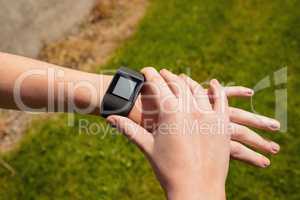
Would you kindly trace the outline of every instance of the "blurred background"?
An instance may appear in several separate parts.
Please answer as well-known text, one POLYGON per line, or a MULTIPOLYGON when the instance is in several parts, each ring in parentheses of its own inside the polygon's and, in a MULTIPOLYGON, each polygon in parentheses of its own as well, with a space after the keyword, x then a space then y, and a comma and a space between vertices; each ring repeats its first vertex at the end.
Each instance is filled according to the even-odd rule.
MULTIPOLYGON (((145 66, 153 66, 158 69, 167 68, 176 73, 189 73, 195 80, 202 82, 216 77, 226 85, 240 85, 255 88, 259 82, 267 77, 271 86, 257 92, 252 100, 244 99, 231 99, 231 105, 252 111, 272 117, 276 117, 276 90, 286 90, 288 95, 287 110, 287 129, 277 133, 268 133, 256 130, 263 136, 273 139, 282 146, 279 155, 270 157, 272 164, 268 169, 260 169, 232 160, 227 186, 229 199, 292 199, 300 199, 300 141, 298 137, 300 110, 299 82, 300 68, 300 0, 221 0, 217 1, 201 0, 170 0, 166 1, 152 0, 56 0, 47 1, 29 0, 8 1, 0 0, 0 51, 31 57, 67 67, 90 72, 99 73, 107 69, 115 69, 121 66, 128 66, 138 70, 145 66), (274 76, 277 71, 287 68, 287 81, 277 85, 274 76)), ((51 114, 35 115, 16 111, 0 110, 0 199, 155 199, 163 199, 163 194, 146 160, 135 146, 118 134, 106 136, 99 134, 91 135, 80 130, 79 121, 83 119, 100 124, 105 122, 99 117, 75 115, 75 126, 71 127, 67 126, 68 114, 51 114)))

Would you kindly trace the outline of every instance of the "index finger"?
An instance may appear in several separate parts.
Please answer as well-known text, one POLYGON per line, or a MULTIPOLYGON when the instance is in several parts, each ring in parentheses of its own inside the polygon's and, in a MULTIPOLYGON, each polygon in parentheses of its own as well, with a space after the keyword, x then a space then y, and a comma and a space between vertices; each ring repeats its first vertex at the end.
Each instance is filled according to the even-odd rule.
POLYGON ((227 97, 223 88, 220 84, 216 79, 213 79, 210 83, 210 88, 212 92, 213 96, 214 104, 214 109, 216 112, 223 113, 228 113, 228 102, 227 97))
POLYGON ((144 75, 146 79, 145 88, 145 93, 149 95, 153 95, 155 98, 155 100, 159 102, 162 99, 166 97, 171 97, 169 96, 175 97, 173 94, 165 81, 157 71, 155 68, 151 67, 145 67, 147 68, 143 68, 141 71, 144 75))

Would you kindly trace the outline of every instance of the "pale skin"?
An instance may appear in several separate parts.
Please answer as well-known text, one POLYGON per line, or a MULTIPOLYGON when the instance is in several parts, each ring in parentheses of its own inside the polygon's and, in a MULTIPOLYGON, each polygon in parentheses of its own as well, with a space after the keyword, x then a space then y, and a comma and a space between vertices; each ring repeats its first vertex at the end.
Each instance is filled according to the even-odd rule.
MULTIPOLYGON (((99 115, 99 106, 113 76, 95 74, 78 71, 27 58, 4 53, 0 53, 0 107, 8 109, 19 109, 15 102, 13 92, 16 82, 20 76, 32 69, 39 70, 45 70, 50 69, 63 71, 64 75, 53 80, 54 90, 54 99, 55 105, 52 111, 69 112, 66 106, 72 98, 77 107, 84 108, 90 105, 94 108, 90 111, 82 114, 88 114, 99 115), (75 91, 71 91, 67 84, 81 82, 86 81, 95 87, 96 94, 85 86, 78 86, 75 91), (63 98, 59 98, 58 92, 62 90, 65 95, 63 98), (58 105, 65 105, 60 110, 58 105)), ((268 158, 261 154, 256 152, 248 147, 272 154, 278 153, 280 148, 275 142, 265 139, 247 127, 247 126, 270 131, 275 131, 279 130, 280 126, 279 122, 273 119, 267 117, 261 116, 233 107, 229 107, 228 110, 230 125, 235 127, 230 135, 229 150, 231 158, 243 161, 262 168, 269 166, 270 162, 268 158)), ((47 75, 28 76, 21 84, 21 99, 27 107, 36 108, 47 107, 48 103, 48 91, 49 81, 47 75)), ((205 90, 196 82, 184 75, 178 76, 178 78, 186 83, 193 97, 197 103, 203 101, 203 94, 210 93, 205 90)), ((128 118, 139 124, 143 125, 144 119, 154 117, 146 115, 142 112, 143 105, 143 99, 139 97, 128 118)), ((229 97, 236 96, 245 97, 249 97, 253 95, 253 91, 247 88, 238 86, 224 88, 225 94, 229 97)), ((165 77, 166 70, 162 70, 160 74, 165 77)), ((214 99, 209 99, 213 107, 214 99)), ((76 112, 82 113, 81 111, 76 112)))
POLYGON ((138 146, 143 151, 150 162, 162 187, 165 191, 166 195, 169 200, 179 200, 183 199, 192 200, 207 199, 205 200, 225 199, 225 183, 228 171, 230 155, 230 144, 229 115, 227 98, 223 89, 217 80, 212 80, 210 86, 215 104, 211 106, 208 95, 202 89, 203 95, 201 101, 197 101, 184 80, 166 70, 160 73, 151 68, 146 68, 142 70, 148 82, 143 89, 142 96, 153 95, 156 97, 152 99, 152 108, 158 110, 157 123, 156 127, 148 131, 138 124, 125 117, 114 115, 108 117, 108 121, 122 132, 138 146), (224 129, 217 125, 219 121, 224 125, 224 129), (179 87, 169 87, 175 84, 179 87), (191 107, 191 110, 187 110, 186 107, 191 107), (193 125, 194 131, 190 130, 193 125), (210 127, 216 127, 211 130, 210 127))
MULTIPOLYGON (((13 91, 16 81, 20 75, 32 69, 44 70, 49 69, 64 71, 64 77, 59 79, 54 80, 54 91, 57 92, 57 85, 62 83, 66 85, 70 82, 74 83, 86 80, 94 86, 97 93, 92 95, 90 90, 84 87, 78 87, 75 92, 69 92, 69 87, 64 87, 65 98, 59 99, 55 94, 54 99, 56 103, 68 104, 69 99, 73 99, 76 104, 80 107, 85 107, 90 104, 95 108, 89 114, 99 115, 99 106, 109 84, 113 76, 95 74, 74 70, 43 62, 15 55, 0 53, 0 107, 8 109, 19 109, 14 102, 13 91)), ((273 119, 267 117, 261 116, 233 107, 229 107, 229 114, 231 123, 235 126, 235 131, 232 135, 231 142, 231 158, 243 161, 259 167, 266 167, 270 165, 269 159, 261 154, 254 151, 247 146, 267 153, 274 154, 278 153, 280 148, 275 142, 265 139, 247 127, 247 126, 274 132, 279 130, 280 126, 279 122, 273 119)), ((21 89, 21 98, 28 107, 34 108, 47 107, 48 99, 48 94, 47 90, 48 84, 48 80, 46 75, 30 76, 23 81, 21 89)), ((253 91, 247 88, 238 86, 224 88, 228 97, 236 96, 241 97, 248 97, 253 95, 253 91)), ((131 112, 129 118, 140 124, 142 123, 141 101, 139 97, 131 112)), ((181 78, 187 81, 194 95, 198 96, 197 92, 200 85, 188 77, 183 75, 181 78)), ((68 112, 65 106, 63 111, 68 112)))

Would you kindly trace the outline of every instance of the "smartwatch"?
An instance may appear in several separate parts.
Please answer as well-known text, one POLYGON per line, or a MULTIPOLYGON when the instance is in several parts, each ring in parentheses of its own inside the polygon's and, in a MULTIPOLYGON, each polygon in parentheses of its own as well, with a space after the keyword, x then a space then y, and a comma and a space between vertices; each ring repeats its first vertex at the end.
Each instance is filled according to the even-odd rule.
POLYGON ((127 116, 131 110, 138 96, 145 81, 144 75, 140 73, 125 67, 121 67, 114 76, 104 96, 100 109, 100 115, 106 118, 108 116, 114 114, 123 116, 127 116))

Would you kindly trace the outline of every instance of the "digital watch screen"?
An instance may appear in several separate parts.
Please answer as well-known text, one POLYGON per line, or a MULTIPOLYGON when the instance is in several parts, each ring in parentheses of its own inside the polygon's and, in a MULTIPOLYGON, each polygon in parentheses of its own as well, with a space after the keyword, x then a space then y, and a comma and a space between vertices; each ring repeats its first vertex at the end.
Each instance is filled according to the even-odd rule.
POLYGON ((100 112, 101 116, 106 117, 113 114, 124 116, 128 116, 128 115, 132 108, 139 94, 145 80, 144 76, 140 73, 130 69, 123 67, 121 67, 114 76, 105 94, 100 108, 100 112))

